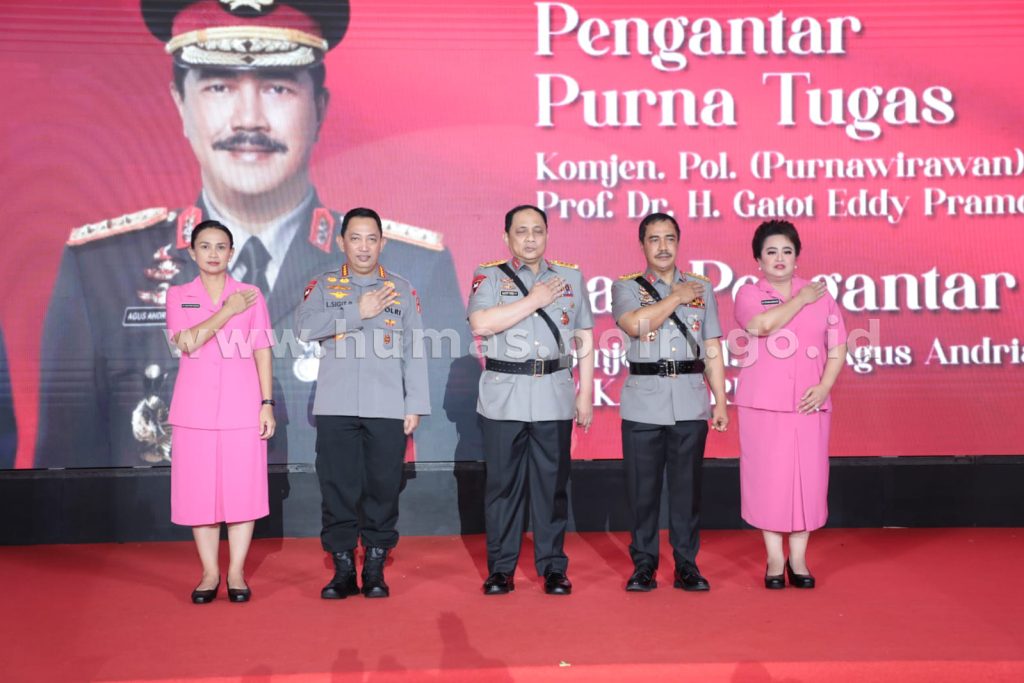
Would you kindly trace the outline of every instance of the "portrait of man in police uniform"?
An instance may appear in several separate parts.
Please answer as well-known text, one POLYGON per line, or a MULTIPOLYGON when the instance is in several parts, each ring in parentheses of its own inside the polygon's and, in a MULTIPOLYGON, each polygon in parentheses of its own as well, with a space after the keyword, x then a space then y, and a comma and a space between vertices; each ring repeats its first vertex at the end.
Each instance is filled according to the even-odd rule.
POLYGON ((655 577, 659 564, 659 519, 663 482, 668 478, 669 538, 675 566, 674 587, 689 591, 708 591, 711 585, 697 568, 701 477, 709 418, 715 430, 726 431, 728 423, 720 326, 717 303, 709 280, 701 275, 680 272, 676 265, 680 236, 679 223, 669 214, 655 213, 644 218, 639 225, 639 239, 646 261, 646 270, 621 276, 612 289, 612 312, 617 324, 630 338, 626 356, 630 375, 621 391, 620 403, 622 444, 627 498, 633 521, 629 551, 635 569, 625 585, 628 592, 648 592, 658 585, 655 577), (708 386, 716 399, 712 409, 708 386))
MULTIPOLYGON (((310 156, 321 131, 331 94, 325 87, 325 54, 342 40, 350 21, 348 1, 216 0, 141 0, 144 23, 174 60, 170 94, 201 172, 202 189, 192 206, 151 208, 73 229, 65 247, 46 318, 41 357, 40 418, 36 466, 134 466, 166 462, 170 456, 170 433, 165 419, 177 364, 164 337, 164 306, 167 287, 191 280, 198 273, 186 253, 191 230, 200 220, 217 219, 233 230, 236 249, 231 275, 264 291, 277 338, 274 372, 278 433, 270 444, 270 463, 311 461, 315 450, 311 406, 318 365, 315 345, 301 342, 290 327, 309 278, 345 260, 334 244, 340 214, 321 203, 309 177, 310 156)), ((438 232, 384 219, 384 233, 390 243, 381 263, 418 283, 427 329, 456 330, 461 343, 430 359, 432 401, 449 413, 426 421, 417 433, 416 452, 420 459, 452 460, 459 414, 473 420, 473 393, 445 397, 453 360, 466 352, 470 340, 451 256, 438 232)))

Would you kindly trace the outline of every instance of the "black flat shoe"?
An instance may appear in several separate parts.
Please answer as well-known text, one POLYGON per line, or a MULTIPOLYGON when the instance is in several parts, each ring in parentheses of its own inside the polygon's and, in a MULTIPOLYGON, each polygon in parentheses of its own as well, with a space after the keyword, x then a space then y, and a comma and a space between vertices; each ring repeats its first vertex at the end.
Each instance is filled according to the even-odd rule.
POLYGON ((201 590, 197 588, 191 592, 191 600, 193 604, 206 604, 211 602, 216 598, 220 585, 220 581, 213 587, 215 588, 201 590))
POLYGON ((674 587, 685 591, 698 592, 710 591, 710 585, 706 578, 702 576, 695 565, 686 566, 678 567, 675 572, 675 576, 674 587))
POLYGON ((793 588, 812 589, 815 587, 815 580, 813 576, 809 574, 804 575, 795 573, 795 572, 787 559, 786 568, 786 573, 788 577, 789 583, 793 588))
POLYGON ((551 595, 570 595, 572 590, 572 585, 564 572, 552 571, 545 574, 544 587, 545 593, 551 595))
POLYGON ((247 586, 246 588, 238 589, 227 587, 227 594, 230 602, 237 603, 241 603, 248 602, 251 598, 251 589, 247 586))
POLYGON ((775 590, 784 589, 785 587, 785 574, 771 575, 767 574, 767 565, 764 580, 765 589, 775 590))
POLYGON ((649 592, 657 587, 657 582, 654 576, 654 571, 648 566, 642 565, 637 567, 627 581, 625 588, 626 592, 649 592))
POLYGON ((514 581, 512 575, 500 572, 495 572, 488 576, 483 585, 483 591, 485 595, 499 595, 508 593, 514 591, 514 581))

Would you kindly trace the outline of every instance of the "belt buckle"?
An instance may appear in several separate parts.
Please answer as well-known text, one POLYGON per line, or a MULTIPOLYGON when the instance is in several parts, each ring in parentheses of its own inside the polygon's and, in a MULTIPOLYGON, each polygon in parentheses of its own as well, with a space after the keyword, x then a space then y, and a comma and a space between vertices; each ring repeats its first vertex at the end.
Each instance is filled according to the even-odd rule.
POLYGON ((543 368, 544 370, 544 363, 543 359, 533 359, 533 369, 532 376, 536 378, 544 375, 543 368))
POLYGON ((664 375, 665 377, 674 378, 678 376, 677 368, 675 362, 671 360, 663 360, 664 375))

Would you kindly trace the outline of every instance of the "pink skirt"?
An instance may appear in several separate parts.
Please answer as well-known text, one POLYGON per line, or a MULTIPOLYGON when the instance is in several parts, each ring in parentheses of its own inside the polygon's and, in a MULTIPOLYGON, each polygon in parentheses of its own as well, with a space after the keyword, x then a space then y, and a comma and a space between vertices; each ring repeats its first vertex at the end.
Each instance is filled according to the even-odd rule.
POLYGON ((171 522, 187 526, 198 526, 226 522, 230 523, 254 520, 269 515, 267 461, 267 442, 259 438, 258 428, 208 430, 174 426, 172 433, 171 492, 171 522))
POLYGON ((805 415, 794 412, 779 412, 739 407, 741 515, 746 522, 759 529, 786 533, 813 530, 824 526, 827 520, 827 497, 829 470, 828 451, 831 412, 823 411, 805 415))

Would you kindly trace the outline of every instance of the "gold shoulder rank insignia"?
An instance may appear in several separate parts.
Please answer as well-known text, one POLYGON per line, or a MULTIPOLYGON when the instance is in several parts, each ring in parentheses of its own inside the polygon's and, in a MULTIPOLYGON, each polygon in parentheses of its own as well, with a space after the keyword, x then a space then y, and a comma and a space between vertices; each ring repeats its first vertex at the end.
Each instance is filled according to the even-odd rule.
POLYGON ((710 278, 693 272, 686 272, 685 275, 700 279, 709 282, 711 282, 710 278))
POLYGON ((480 262, 479 267, 493 267, 498 266, 508 261, 508 259, 499 259, 497 260, 481 263, 480 262))
POLYGON ((434 251, 443 251, 444 247, 441 233, 431 230, 390 220, 382 220, 382 232, 386 239, 405 242, 434 251))
POLYGON ((621 276, 618 278, 621 280, 630 280, 634 279, 639 276, 643 275, 643 271, 639 271, 621 276))
POLYGON ((560 266, 572 269, 578 270, 579 266, 576 264, 553 259, 549 259, 549 263, 560 266))
POLYGON ((67 244, 73 246, 115 235, 142 229, 175 217, 167 208, 153 208, 86 225, 73 229, 70 233, 67 244))

